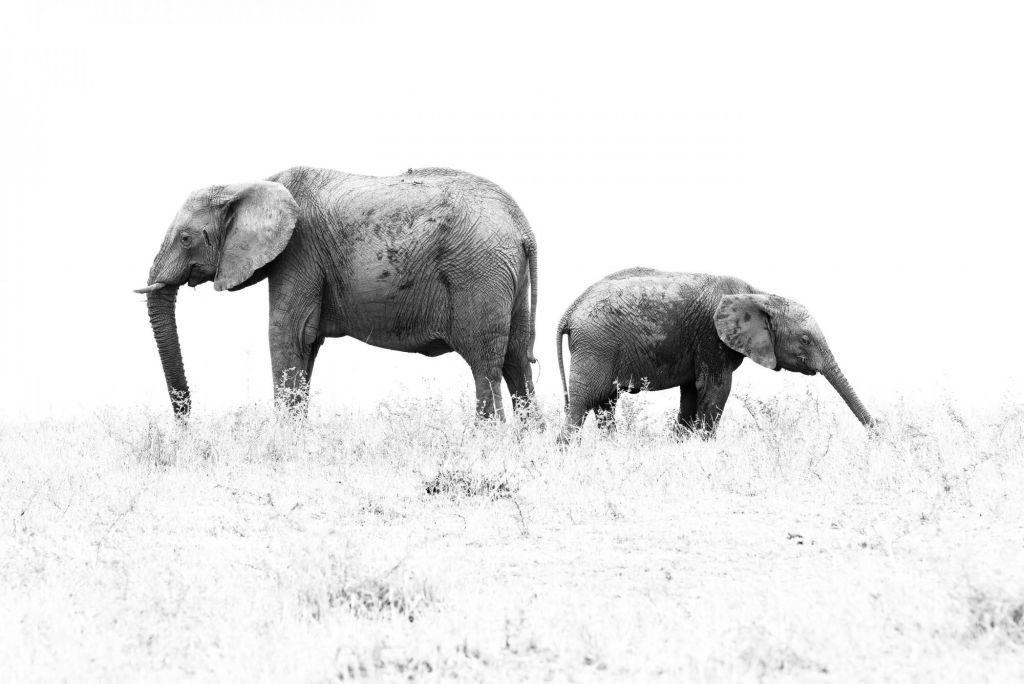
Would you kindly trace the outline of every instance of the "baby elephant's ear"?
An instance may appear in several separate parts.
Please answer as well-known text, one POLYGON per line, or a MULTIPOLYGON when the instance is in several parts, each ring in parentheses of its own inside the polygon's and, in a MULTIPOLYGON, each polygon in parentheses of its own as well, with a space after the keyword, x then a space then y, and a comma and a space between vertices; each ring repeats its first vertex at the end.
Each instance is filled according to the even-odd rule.
POLYGON ((769 315, 763 306, 767 299, 765 295, 738 294, 740 295, 724 295, 715 312, 714 321, 718 336, 730 348, 748 357, 758 364, 775 371, 777 364, 773 340, 769 325, 769 315))
POLYGON ((249 278, 256 270, 273 260, 284 250, 294 230, 298 213, 298 206, 291 194, 282 184, 269 181, 260 181, 227 186, 219 194, 212 204, 223 208, 224 230, 223 248, 214 283, 215 290, 219 291, 236 287, 249 278))

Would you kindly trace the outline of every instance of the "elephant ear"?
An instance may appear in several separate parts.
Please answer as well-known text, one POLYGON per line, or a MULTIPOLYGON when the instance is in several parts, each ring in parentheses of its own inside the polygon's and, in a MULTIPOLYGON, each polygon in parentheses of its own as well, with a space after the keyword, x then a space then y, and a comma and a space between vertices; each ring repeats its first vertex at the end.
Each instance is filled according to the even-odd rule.
POLYGON ((267 180, 227 186, 218 193, 212 204, 223 208, 223 246, 214 283, 215 290, 219 291, 236 287, 252 276, 255 271, 273 260, 282 252, 289 241, 297 221, 298 207, 290 192, 280 183, 267 180))
POLYGON ((715 312, 714 320, 717 333, 721 340, 730 348, 748 357, 758 364, 770 369, 777 370, 777 363, 772 336, 769 326, 770 317, 764 305, 767 300, 766 295, 724 295, 715 312))

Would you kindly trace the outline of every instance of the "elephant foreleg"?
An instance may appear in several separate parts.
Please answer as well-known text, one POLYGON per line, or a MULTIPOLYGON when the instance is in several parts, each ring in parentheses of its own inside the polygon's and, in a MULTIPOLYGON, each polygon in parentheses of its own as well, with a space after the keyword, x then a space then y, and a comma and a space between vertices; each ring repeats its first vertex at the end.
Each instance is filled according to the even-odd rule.
POLYGON ((732 374, 730 371, 723 370, 717 373, 706 372, 699 375, 696 383, 697 397, 697 408, 694 426, 695 431, 703 432, 706 436, 713 436, 717 428, 725 404, 730 394, 732 374))
POLYGON ((677 419, 676 431, 679 436, 697 429, 698 403, 698 391, 696 385, 691 383, 680 386, 680 404, 677 419))
POLYGON ((275 401, 276 405, 294 409, 305 409, 309 392, 309 383, 315 359, 323 340, 317 330, 319 322, 318 307, 298 320, 295 316, 296 308, 274 307, 270 321, 269 340, 275 401))
POLYGON ((313 369, 317 355, 324 342, 325 338, 324 336, 318 336, 312 343, 306 367, 306 380, 307 384, 311 383, 313 369))
POLYGON ((309 351, 304 352, 293 345, 286 345, 280 342, 275 343, 272 334, 271 347, 271 357, 275 402, 279 407, 296 408, 304 404, 308 398, 309 370, 312 366, 312 355, 309 351))

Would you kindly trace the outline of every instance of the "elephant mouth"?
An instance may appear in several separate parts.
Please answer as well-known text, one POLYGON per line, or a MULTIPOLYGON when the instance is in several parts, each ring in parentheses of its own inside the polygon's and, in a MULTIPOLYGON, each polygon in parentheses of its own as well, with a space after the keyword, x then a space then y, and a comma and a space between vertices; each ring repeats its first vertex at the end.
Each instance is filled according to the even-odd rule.
POLYGON ((819 372, 805 363, 801 363, 797 370, 798 372, 807 376, 814 376, 819 372))
POLYGON ((206 271, 201 265, 196 264, 191 266, 188 273, 187 284, 190 287, 194 288, 198 285, 212 280, 212 276, 206 272, 206 271))
POLYGON ((795 370, 800 373, 809 376, 813 376, 817 374, 817 370, 809 365, 807 356, 798 356, 795 370))

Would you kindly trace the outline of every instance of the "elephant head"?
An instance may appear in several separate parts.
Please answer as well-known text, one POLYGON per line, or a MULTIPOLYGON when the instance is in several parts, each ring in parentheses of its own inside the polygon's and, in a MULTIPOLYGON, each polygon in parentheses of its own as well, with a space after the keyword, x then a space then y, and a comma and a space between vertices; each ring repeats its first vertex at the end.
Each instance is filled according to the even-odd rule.
POLYGON ((261 181, 227 186, 213 186, 192 193, 171 224, 150 270, 147 286, 135 291, 147 295, 148 312, 175 414, 182 418, 190 411, 190 396, 182 359, 176 324, 175 305, 178 288, 186 283, 192 287, 212 280, 217 291, 239 287, 259 269, 274 260, 286 247, 296 224, 298 208, 294 198, 284 186, 276 182, 261 181))
POLYGON ((727 346, 765 367, 775 370, 784 369, 809 375, 822 373, 860 421, 868 427, 876 423, 846 379, 830 349, 818 324, 803 306, 784 297, 762 294, 723 295, 714 316, 717 334, 727 346))

